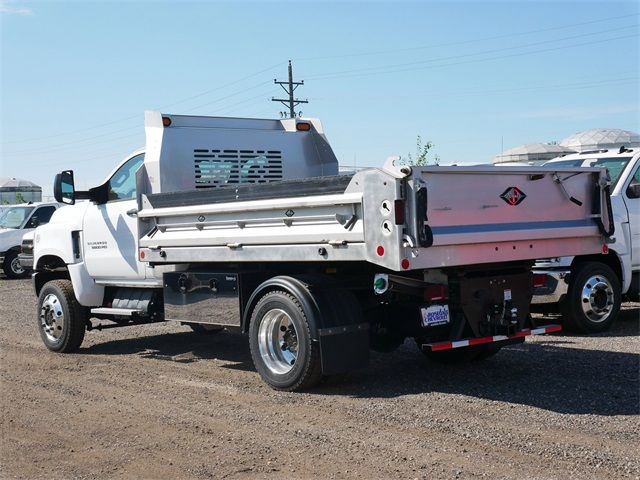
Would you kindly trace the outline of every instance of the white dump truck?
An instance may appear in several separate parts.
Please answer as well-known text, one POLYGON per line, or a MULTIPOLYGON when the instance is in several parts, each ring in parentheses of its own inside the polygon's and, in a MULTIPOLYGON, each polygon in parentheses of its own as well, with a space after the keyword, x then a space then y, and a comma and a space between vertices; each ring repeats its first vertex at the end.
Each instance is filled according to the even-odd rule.
POLYGON ((496 353, 502 346, 522 342, 527 335, 558 331, 559 325, 536 325, 529 313, 533 287, 531 266, 536 258, 600 254, 607 239, 609 218, 606 169, 520 167, 497 169, 489 167, 386 167, 338 176, 338 162, 317 119, 270 120, 186 116, 145 113, 146 147, 124 160, 102 184, 87 191, 75 191, 72 170, 59 173, 54 184, 56 198, 72 206, 57 211, 49 224, 36 230, 33 282, 38 299, 37 321, 43 342, 51 351, 70 352, 79 349, 86 331, 170 320, 190 324, 197 332, 212 333, 224 328, 247 332, 253 363, 265 382, 275 389, 296 390, 315 385, 322 377, 366 366, 370 349, 391 351, 409 336, 428 357, 443 362, 479 359, 496 353))
POLYGON ((563 326, 585 333, 601 332, 608 329, 615 319, 625 296, 630 300, 639 301, 640 279, 640 149, 623 147, 613 149, 601 149, 573 154, 549 161, 545 166, 554 168, 573 167, 606 167, 611 177, 611 201, 615 232, 611 242, 604 246, 604 255, 583 255, 546 258, 538 261, 534 267, 535 285, 533 303, 536 310, 559 312, 563 315, 563 326))

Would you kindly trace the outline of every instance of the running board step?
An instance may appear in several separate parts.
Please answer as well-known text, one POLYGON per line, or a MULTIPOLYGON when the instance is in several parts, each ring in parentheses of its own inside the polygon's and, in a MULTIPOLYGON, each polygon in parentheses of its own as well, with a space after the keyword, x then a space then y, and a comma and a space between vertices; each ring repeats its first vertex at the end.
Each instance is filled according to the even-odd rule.
POLYGON ((562 329, 561 325, 556 325, 552 324, 532 329, 525 329, 513 335, 502 335, 473 338, 455 341, 450 341, 430 343, 421 345, 423 349, 428 349, 434 352, 439 351, 497 342, 503 342, 523 338, 532 335, 537 335, 561 331, 562 329))
POLYGON ((97 308, 92 308, 91 311, 92 314, 112 315, 123 316, 133 316, 134 314, 139 315, 145 312, 141 309, 118 308, 101 307, 97 308))

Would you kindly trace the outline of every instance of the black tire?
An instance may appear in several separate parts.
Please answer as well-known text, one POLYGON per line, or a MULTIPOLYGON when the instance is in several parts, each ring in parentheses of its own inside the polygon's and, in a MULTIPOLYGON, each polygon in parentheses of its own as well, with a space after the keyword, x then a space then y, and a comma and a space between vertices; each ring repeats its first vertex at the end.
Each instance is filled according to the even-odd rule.
POLYGON ((204 335, 210 335, 215 334, 220 332, 225 328, 220 326, 207 324, 188 323, 189 327, 196 333, 204 335))
POLYGON ((570 279, 567 294, 562 306, 563 325, 566 330, 582 333, 596 333, 608 330, 616 318, 621 306, 621 288, 619 279, 610 267, 605 264, 597 262, 585 262, 575 267, 570 279))
POLYGON ((271 291, 262 296, 253 309, 250 321, 249 338, 251 354, 255 368, 266 383, 274 389, 284 391, 297 391, 309 388, 317 384, 322 379, 319 344, 311 341, 310 325, 307 314, 295 296, 283 291, 271 291), (284 342, 279 353, 276 344, 278 339, 268 342, 268 332, 277 332, 283 332, 284 342))
POLYGON ((29 274, 29 270, 25 269, 19 264, 17 251, 8 251, 4 259, 3 270, 6 276, 11 279, 26 278, 29 274))
POLYGON ((52 351, 66 353, 76 351, 80 346, 84 338, 86 327, 86 322, 88 317, 87 310, 78 303, 75 297, 71 281, 64 279, 48 281, 41 289, 38 300, 37 319, 38 330, 46 347, 52 351))

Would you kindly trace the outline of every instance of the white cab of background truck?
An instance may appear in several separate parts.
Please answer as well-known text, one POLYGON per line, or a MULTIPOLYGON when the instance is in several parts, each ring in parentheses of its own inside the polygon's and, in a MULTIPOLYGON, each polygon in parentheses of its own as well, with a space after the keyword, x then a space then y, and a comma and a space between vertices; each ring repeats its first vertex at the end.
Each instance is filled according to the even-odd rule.
POLYGON ((8 278, 23 278, 29 275, 29 269, 23 267, 18 258, 23 237, 26 233, 33 232, 36 227, 48 223, 53 214, 61 205, 55 202, 37 202, 25 204, 5 206, 0 214, 0 265, 8 278))
POLYGON ((534 293, 533 302, 537 309, 560 311, 563 315, 563 326, 585 333, 604 331, 609 328, 616 317, 624 297, 635 301, 639 300, 640 268, 640 148, 605 149, 568 155, 546 162, 545 167, 606 167, 611 177, 611 200, 615 229, 613 240, 604 247, 605 255, 557 257, 539 260, 535 266, 537 284, 534 293))
POLYGON ((296 390, 315 385, 322 377, 366 366, 370 348, 389 352, 411 336, 429 359, 446 362, 487 358, 506 345, 522 342, 527 335, 558 331, 559 325, 538 325, 529 313, 533 285, 532 266, 535 258, 600 254, 612 219, 607 204, 607 176, 605 168, 576 169, 514 166, 498 172, 492 167, 384 167, 339 176, 338 162, 317 119, 270 120, 168 115, 147 111, 145 118, 146 146, 123 161, 102 184, 85 192, 75 191, 73 171, 60 172, 54 184, 56 198, 72 205, 59 211, 48 225, 38 228, 35 235, 33 284, 38 298, 38 327, 45 346, 55 352, 70 352, 79 349, 86 331, 170 320, 188 324, 197 332, 213 333, 225 328, 247 332, 253 362, 259 374, 273 389, 296 390))

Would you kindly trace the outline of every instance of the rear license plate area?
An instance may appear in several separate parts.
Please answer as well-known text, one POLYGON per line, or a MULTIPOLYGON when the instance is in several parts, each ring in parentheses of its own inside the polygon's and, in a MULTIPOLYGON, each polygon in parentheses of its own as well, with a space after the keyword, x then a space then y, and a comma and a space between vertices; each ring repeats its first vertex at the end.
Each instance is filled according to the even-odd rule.
POLYGON ((424 306, 420 308, 421 314, 421 323, 423 327, 432 327, 450 324, 450 314, 448 305, 434 305, 424 306))

